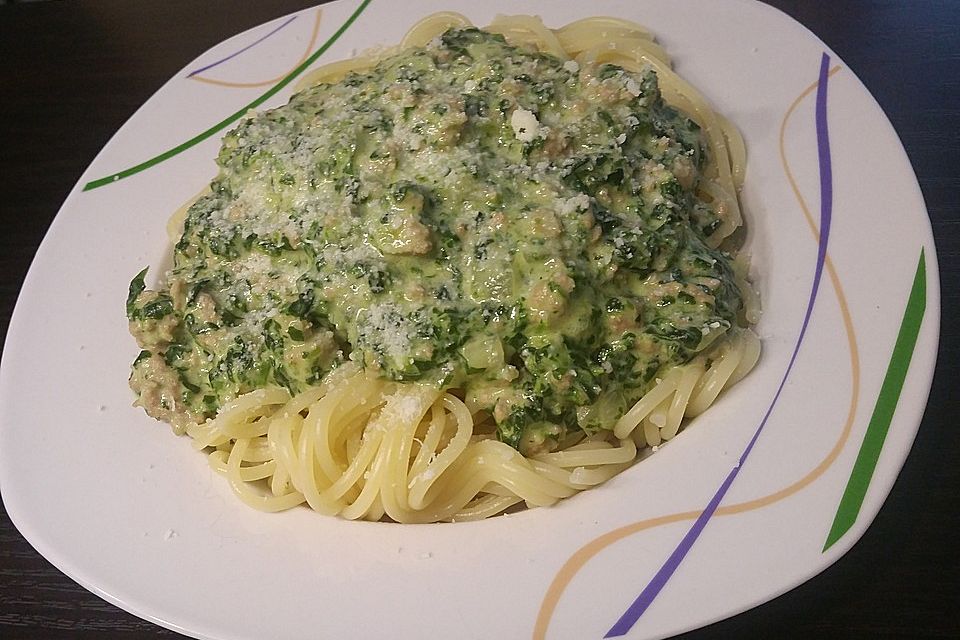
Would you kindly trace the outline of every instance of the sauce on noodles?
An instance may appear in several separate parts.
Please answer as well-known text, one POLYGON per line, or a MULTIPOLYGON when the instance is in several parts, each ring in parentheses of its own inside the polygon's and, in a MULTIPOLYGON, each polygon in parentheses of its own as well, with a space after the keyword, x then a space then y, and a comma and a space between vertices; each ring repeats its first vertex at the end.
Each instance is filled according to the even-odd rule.
MULTIPOLYGON (((170 271, 158 289, 146 289, 143 271, 132 281, 126 308, 131 330, 143 350, 132 366, 131 385, 146 412, 183 430, 214 418, 222 407, 255 390, 280 388, 292 396, 315 388, 337 367, 422 389, 454 390, 482 432, 527 456, 549 453, 593 434, 607 433, 671 371, 701 355, 701 371, 710 366, 710 352, 736 332, 743 303, 730 254, 718 247, 739 223, 739 213, 710 189, 716 178, 705 172, 716 149, 693 118, 664 101, 657 73, 650 65, 631 71, 616 64, 565 59, 487 31, 468 27, 448 29, 422 46, 403 49, 367 68, 303 89, 284 106, 249 116, 224 138, 218 158, 219 174, 186 213, 170 271)), ((410 396, 408 411, 427 411, 410 396)), ((404 402, 391 408, 403 420, 404 402)))

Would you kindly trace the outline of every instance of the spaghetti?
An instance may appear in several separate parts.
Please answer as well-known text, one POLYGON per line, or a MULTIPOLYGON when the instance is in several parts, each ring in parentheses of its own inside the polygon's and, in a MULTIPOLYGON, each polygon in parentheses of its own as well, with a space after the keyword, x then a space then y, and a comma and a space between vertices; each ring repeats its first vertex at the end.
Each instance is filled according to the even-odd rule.
POLYGON ((166 289, 147 291, 141 273, 132 283, 127 309, 132 331, 143 349, 130 380, 142 407, 192 438, 246 504, 270 512, 305 504, 322 514, 410 523, 481 519, 520 505, 544 507, 609 479, 634 463, 646 448, 667 441, 754 366, 760 343, 749 328, 759 313, 741 261, 733 261, 731 235, 742 223, 738 197, 744 176, 745 148, 736 129, 670 68, 670 59, 645 28, 620 19, 587 18, 554 30, 530 16, 499 17, 481 32, 459 14, 438 13, 416 24, 397 47, 322 66, 303 79, 289 108, 263 120, 252 117, 225 138, 219 178, 170 227, 179 238, 166 289), (343 94, 379 106, 377 91, 388 93, 393 119, 375 108, 337 117, 321 106, 343 94), (430 102, 431 65, 465 73, 462 90, 430 102), (329 147, 296 133, 318 124, 351 132, 329 147), (598 121, 596 129, 572 125, 550 109, 563 99, 577 117, 598 121), (477 179, 487 171, 478 157, 494 164, 498 194, 477 179), (290 166, 307 155, 313 172, 309 181, 290 166), (342 198, 335 206, 316 200, 326 189, 342 198), (305 288, 305 272, 333 270, 305 288), (379 180, 391 185, 387 196, 366 187, 379 180), (426 289, 441 302, 422 303, 426 289))

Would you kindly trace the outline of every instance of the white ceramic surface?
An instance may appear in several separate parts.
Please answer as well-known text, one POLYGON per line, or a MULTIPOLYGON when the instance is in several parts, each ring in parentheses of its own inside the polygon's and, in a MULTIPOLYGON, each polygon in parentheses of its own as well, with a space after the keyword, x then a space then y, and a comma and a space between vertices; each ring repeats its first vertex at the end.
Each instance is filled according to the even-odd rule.
MULTIPOLYGON (((213 177, 220 133, 148 169, 86 192, 83 185, 170 150, 254 100, 272 86, 230 87, 280 76, 328 39, 360 5, 353 0, 321 6, 318 38, 310 40, 318 9, 307 10, 261 42, 287 18, 245 32, 211 49, 173 78, 123 126, 86 171, 57 216, 30 269, 11 323, 0 369, 0 487, 7 510, 20 531, 46 558, 85 587, 134 614, 194 637, 219 639, 392 637, 521 638, 602 638, 660 569, 737 463, 773 401, 798 341, 817 263, 818 240, 787 177, 788 170, 816 223, 821 205, 813 91, 789 108, 817 80, 823 53, 830 54, 827 111, 832 167, 833 207, 827 262, 806 334, 769 419, 722 502, 672 576, 628 634, 629 638, 658 638, 703 625, 764 602, 808 579, 835 561, 862 535, 890 490, 916 434, 931 381, 937 347, 939 300, 934 244, 919 187, 894 130, 852 71, 805 28, 774 9, 747 0, 560 3, 527 0, 372 2, 319 60, 339 60, 373 45, 395 43, 414 21, 435 10, 456 10, 482 25, 498 13, 539 13, 551 27, 591 14, 615 15, 648 24, 675 58, 675 67, 743 130, 750 156, 744 199, 749 218, 749 245, 765 312, 758 327, 765 349, 756 370, 666 447, 610 482, 552 507, 475 523, 418 526, 342 521, 299 509, 269 516, 244 507, 189 443, 134 408, 126 381, 137 347, 127 332, 123 306, 129 279, 145 265, 160 265, 167 250, 166 217, 213 177), (850 528, 823 551, 882 386, 922 252, 925 260, 926 305, 905 383, 862 504, 850 528)), ((267 107, 284 103, 291 93, 288 86, 264 102, 267 107)))

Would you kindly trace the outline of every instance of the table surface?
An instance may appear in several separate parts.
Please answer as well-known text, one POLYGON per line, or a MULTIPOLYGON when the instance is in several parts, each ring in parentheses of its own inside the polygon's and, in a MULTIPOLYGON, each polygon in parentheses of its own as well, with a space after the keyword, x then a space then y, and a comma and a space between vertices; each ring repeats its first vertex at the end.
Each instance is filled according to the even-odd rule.
MULTIPOLYGON (((817 577, 769 603, 712 626, 685 634, 683 638, 960 638, 960 548, 954 536, 960 528, 960 434, 954 418, 957 407, 949 391, 958 376, 960 197, 960 2, 877 0, 872 1, 768 0, 813 30, 867 85, 896 128, 917 173, 933 225, 941 271, 942 321, 940 354, 929 405, 914 447, 892 492, 870 529, 848 554, 817 577)), ((81 0, 6 4, 0 0, 0 319, 0 341, 4 337, 22 281, 44 233, 81 172, 120 125, 171 76, 205 50, 232 35, 276 17, 316 4, 313 0, 246 2, 239 0, 81 0)), ((0 636, 7 638, 147 638, 180 636, 115 608, 69 580, 30 547, 0 507, 0 636)))

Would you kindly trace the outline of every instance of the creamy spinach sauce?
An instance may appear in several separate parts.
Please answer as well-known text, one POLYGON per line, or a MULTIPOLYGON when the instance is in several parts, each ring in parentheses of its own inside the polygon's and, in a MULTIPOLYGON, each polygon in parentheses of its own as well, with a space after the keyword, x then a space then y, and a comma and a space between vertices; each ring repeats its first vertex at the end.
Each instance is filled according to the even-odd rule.
POLYGON ((141 349, 130 381, 147 413, 180 426, 212 417, 224 402, 252 389, 277 384, 295 393, 318 383, 327 372, 349 359, 392 380, 426 382, 460 390, 470 407, 493 416, 499 439, 527 453, 549 450, 570 431, 608 429, 669 367, 686 362, 733 326, 742 303, 727 254, 710 247, 707 239, 724 220, 696 194, 706 149, 697 125, 662 101, 654 72, 634 74, 612 65, 580 69, 576 63, 507 44, 500 36, 474 29, 450 30, 426 46, 386 58, 369 71, 301 91, 285 106, 250 116, 224 138, 210 192, 190 207, 166 282, 156 290, 145 289, 143 272, 132 281, 126 311, 141 349))

